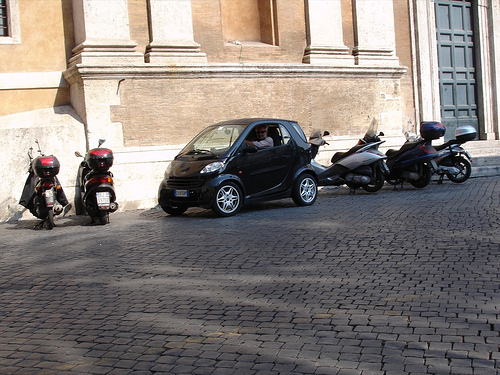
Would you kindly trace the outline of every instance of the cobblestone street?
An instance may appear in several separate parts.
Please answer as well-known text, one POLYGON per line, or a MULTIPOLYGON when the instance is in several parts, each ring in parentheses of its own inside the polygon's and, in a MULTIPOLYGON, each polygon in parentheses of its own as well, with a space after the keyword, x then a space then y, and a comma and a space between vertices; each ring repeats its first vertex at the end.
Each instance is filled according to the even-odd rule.
POLYGON ((313 207, 296 207, 291 199, 245 207, 239 215, 221 220, 207 210, 191 209, 181 217, 171 217, 157 209, 111 214, 109 226, 88 226, 89 218, 78 216, 57 219, 54 230, 32 230, 34 219, 0 224, 0 293, 0 374, 250 374, 336 374, 340 375, 461 374, 500 374, 500 177, 472 178, 463 184, 435 183, 419 191, 408 184, 395 190, 390 184, 374 195, 361 191, 352 196, 347 188, 323 189, 313 207))

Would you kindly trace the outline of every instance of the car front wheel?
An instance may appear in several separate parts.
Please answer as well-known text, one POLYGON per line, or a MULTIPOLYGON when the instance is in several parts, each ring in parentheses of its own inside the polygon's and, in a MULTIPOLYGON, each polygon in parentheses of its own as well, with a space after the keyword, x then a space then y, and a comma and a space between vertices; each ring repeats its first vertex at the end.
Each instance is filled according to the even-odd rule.
POLYGON ((312 205, 315 201, 317 197, 317 184, 315 179, 309 174, 302 174, 295 182, 292 194, 292 197, 295 203, 299 206, 308 206, 312 205))
POLYGON ((235 184, 231 182, 223 182, 216 190, 213 200, 212 209, 216 215, 222 217, 226 217, 234 215, 239 212, 242 206, 243 200, 241 189, 235 184))

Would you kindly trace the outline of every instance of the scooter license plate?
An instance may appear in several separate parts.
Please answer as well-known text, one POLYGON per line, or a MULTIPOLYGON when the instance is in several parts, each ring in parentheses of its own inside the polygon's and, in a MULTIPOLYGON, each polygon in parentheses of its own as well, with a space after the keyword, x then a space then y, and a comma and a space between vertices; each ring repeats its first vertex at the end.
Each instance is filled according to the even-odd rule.
POLYGON ((189 197, 189 191, 187 190, 174 190, 174 196, 176 197, 185 198, 189 197))
POLYGON ((104 208, 105 209, 109 208, 110 202, 110 196, 109 192, 96 192, 96 194, 97 204, 100 209, 104 208))

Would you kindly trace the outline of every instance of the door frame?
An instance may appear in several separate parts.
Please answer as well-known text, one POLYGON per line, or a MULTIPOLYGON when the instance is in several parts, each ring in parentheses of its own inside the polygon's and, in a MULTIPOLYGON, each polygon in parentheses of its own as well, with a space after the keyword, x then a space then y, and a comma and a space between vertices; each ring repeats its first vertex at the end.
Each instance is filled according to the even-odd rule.
MULTIPOLYGON (((500 55, 500 28, 493 25, 500 25, 500 6, 494 2, 490 3, 486 0, 472 0, 473 14, 475 28, 476 78, 478 114, 479 121, 478 126, 481 139, 499 139, 500 97, 500 55)), ((439 86, 437 45, 434 0, 409 0, 412 47, 412 67, 415 101, 415 114, 417 121, 441 121, 441 108, 439 86)))

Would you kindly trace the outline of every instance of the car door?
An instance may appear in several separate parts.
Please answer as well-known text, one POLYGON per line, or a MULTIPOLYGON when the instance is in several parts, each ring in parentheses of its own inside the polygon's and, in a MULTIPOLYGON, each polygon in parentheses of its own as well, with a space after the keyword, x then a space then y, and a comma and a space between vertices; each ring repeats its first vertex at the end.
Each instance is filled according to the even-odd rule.
POLYGON ((266 149, 261 149, 254 153, 249 153, 243 156, 243 164, 241 177, 245 185, 245 189, 248 196, 256 197, 281 191, 287 188, 285 182, 293 164, 295 150, 289 136, 284 138, 283 133, 284 129, 277 124, 270 124, 270 129, 276 130, 275 136, 272 137, 276 146, 266 149))

